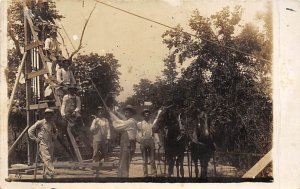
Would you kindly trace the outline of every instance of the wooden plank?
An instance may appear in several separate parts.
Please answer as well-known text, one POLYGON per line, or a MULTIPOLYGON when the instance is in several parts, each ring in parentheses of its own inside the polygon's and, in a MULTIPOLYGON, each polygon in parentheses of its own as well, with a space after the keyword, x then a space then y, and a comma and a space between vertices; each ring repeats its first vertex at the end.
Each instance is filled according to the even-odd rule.
POLYGON ((48 70, 46 69, 42 69, 37 71, 29 73, 28 72, 26 79, 31 79, 38 76, 43 75, 48 73, 48 70))
POLYGON ((48 104, 49 103, 41 103, 39 104, 34 104, 29 106, 30 111, 31 110, 44 109, 49 107, 48 104))
POLYGON ((68 134, 69 137, 75 152, 77 158, 79 162, 83 162, 83 160, 78 147, 75 139, 73 135, 69 126, 67 126, 67 130, 68 134))
POLYGON ((249 170, 241 177, 243 178, 254 178, 269 164, 272 160, 272 150, 271 150, 262 158, 249 170))
POLYGON ((25 61, 27 54, 27 52, 25 52, 22 59, 21 64, 19 65, 17 78, 16 78, 13 89, 11 94, 9 103, 8 107, 8 111, 10 111, 11 107, 12 107, 13 101, 17 87, 19 82, 23 67, 24 67, 25 61))
POLYGON ((33 42, 25 46, 25 51, 27 51, 31 49, 35 48, 39 46, 43 46, 43 42, 39 41, 34 41, 36 42, 33 42))

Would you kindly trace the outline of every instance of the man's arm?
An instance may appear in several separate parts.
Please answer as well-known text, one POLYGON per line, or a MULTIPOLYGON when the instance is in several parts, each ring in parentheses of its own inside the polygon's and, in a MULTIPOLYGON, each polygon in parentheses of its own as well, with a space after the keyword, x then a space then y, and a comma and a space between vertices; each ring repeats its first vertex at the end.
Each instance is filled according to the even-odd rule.
POLYGON ((110 116, 112 121, 112 125, 115 129, 119 131, 127 129, 130 125, 132 121, 131 120, 127 120, 125 121, 118 118, 115 114, 110 111, 109 110, 109 114, 110 116))
POLYGON ((38 139, 36 135, 36 130, 40 125, 40 121, 38 121, 28 129, 28 134, 30 139, 35 140, 37 141, 38 139))
POLYGON ((65 116, 65 112, 66 104, 68 97, 66 94, 63 98, 61 108, 61 116, 64 117, 65 116))
POLYGON ((110 140, 111 136, 110 126, 108 121, 106 118, 105 121, 107 129, 108 134, 107 135, 107 140, 110 140))
POLYGON ((51 40, 52 39, 48 38, 45 40, 45 45, 44 49, 46 50, 50 50, 50 46, 51 40))
POLYGON ((96 119, 94 119, 91 125, 90 130, 94 135, 99 129, 96 124, 96 119))
POLYGON ((81 101, 79 96, 76 96, 76 109, 73 111, 80 112, 81 110, 81 101))
POLYGON ((57 81, 60 85, 63 81, 62 72, 62 68, 58 69, 56 75, 57 81))

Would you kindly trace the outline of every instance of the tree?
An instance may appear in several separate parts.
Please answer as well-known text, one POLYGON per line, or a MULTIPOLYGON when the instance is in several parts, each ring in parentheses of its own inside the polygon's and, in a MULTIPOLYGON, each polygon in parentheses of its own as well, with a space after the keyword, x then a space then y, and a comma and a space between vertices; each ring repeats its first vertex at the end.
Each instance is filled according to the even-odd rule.
POLYGON ((106 100, 106 105, 110 107, 116 104, 115 96, 119 94, 122 89, 119 83, 119 78, 120 72, 117 70, 120 66, 118 62, 119 61, 114 58, 113 54, 106 54, 105 56, 101 56, 96 53, 92 53, 88 55, 84 55, 78 54, 78 56, 74 59, 72 68, 74 71, 74 76, 77 81, 79 88, 80 86, 79 94, 81 97, 82 105, 83 107, 84 117, 88 118, 90 115, 95 114, 97 107, 103 104, 98 94, 98 91, 104 100, 106 100), (96 87, 95 89, 94 84, 96 87))
MULTIPOLYGON (((183 72, 178 84, 185 86, 187 92, 185 95, 186 105, 192 104, 188 102, 194 102, 198 108, 202 108, 209 109, 216 132, 217 143, 225 150, 231 150, 249 152, 265 153, 271 148, 272 108, 272 102, 269 95, 261 87, 261 78, 269 79, 270 70, 260 68, 263 67, 269 68, 271 61, 264 60, 269 58, 271 53, 269 49, 264 49, 265 44, 270 38, 267 34, 259 32, 258 28, 251 24, 240 25, 242 11, 241 7, 237 6, 231 12, 228 6, 207 18, 203 17, 198 10, 194 11, 189 22, 190 27, 194 32, 195 38, 181 31, 183 30, 179 25, 176 29, 166 31, 163 36, 163 41, 174 56, 178 57, 178 63, 182 64, 188 59, 192 59, 192 63, 183 72), (237 49, 243 53, 224 47, 225 46, 237 49), (241 30, 240 34, 236 30, 241 30), (262 144, 262 138, 265 142, 262 144)), ((270 89, 270 83, 265 82, 264 86, 270 89)))
MULTIPOLYGON (((163 41, 169 49, 170 53, 164 61, 165 65, 163 72, 163 78, 155 81, 152 85, 149 93, 144 95, 151 99, 154 108, 158 108, 163 105, 168 104, 175 104, 174 111, 185 112, 189 118, 188 126, 193 128, 192 116, 198 109, 206 111, 209 115, 211 122, 211 131, 219 148, 224 151, 229 151, 250 153, 266 153, 271 149, 272 143, 272 101, 270 93, 271 89, 270 76, 271 61, 269 61, 272 53, 271 49, 270 22, 269 12, 265 13, 261 13, 261 18, 267 23, 265 31, 261 31, 254 25, 250 23, 241 26, 242 7, 236 6, 232 11, 228 6, 209 17, 203 17, 198 10, 194 11, 189 22, 194 37, 187 33, 179 26, 173 29, 166 31, 163 35, 163 41), (185 64, 190 62, 186 69, 182 69, 180 77, 176 71, 177 64, 185 64)), ((144 94, 143 86, 137 85, 135 88, 135 95, 139 94, 142 90, 144 94)), ((235 166, 239 163, 232 158, 231 161, 235 166)))

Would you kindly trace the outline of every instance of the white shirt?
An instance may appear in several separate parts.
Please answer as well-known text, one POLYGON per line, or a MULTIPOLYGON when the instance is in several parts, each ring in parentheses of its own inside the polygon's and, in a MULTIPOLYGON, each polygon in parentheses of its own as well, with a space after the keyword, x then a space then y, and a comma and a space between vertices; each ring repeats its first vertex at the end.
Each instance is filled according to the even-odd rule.
POLYGON ((67 70, 63 69, 65 68, 62 68, 58 69, 56 74, 57 80, 60 84, 63 83, 69 83, 71 85, 75 85, 76 83, 74 76, 72 72, 73 71, 67 70))
POLYGON ((104 141, 106 139, 110 139, 110 129, 108 120, 105 118, 95 118, 92 123, 90 130, 94 135, 94 141, 104 141))

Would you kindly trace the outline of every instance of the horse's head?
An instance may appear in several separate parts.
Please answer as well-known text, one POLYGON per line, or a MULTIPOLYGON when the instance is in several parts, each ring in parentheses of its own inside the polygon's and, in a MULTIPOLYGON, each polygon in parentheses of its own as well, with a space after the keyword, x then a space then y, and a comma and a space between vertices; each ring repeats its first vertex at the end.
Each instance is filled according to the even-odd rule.
POLYGON ((209 129, 209 125, 207 113, 203 111, 197 111, 197 120, 196 131, 198 135, 200 135, 204 137, 208 137, 210 134, 209 129))

